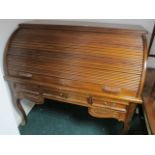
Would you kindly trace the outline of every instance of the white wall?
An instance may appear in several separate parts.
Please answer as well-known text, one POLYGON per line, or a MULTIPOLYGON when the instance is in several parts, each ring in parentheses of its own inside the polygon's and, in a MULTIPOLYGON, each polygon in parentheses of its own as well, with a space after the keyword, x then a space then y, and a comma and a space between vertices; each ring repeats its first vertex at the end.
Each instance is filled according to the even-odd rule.
POLYGON ((0 70, 0 82, 1 80, 0 85, 0 134, 19 134, 16 121, 14 116, 13 113, 13 108, 11 104, 10 94, 9 94, 7 90, 3 79, 1 67, 0 70))
MULTIPOLYGON (((19 19, 17 20, 0 20, 0 82, 1 80, 0 85, 0 134, 17 134, 19 133, 17 127, 21 120, 21 118, 19 114, 15 109, 12 104, 12 103, 9 90, 8 91, 7 85, 3 78, 3 56, 4 48, 8 39, 11 34, 15 29, 19 23, 27 22, 31 20, 25 20, 19 19)), ((126 24, 141 25, 149 32, 148 39, 150 39, 150 35, 152 31, 153 25, 155 21, 154 19, 150 20, 124 20, 120 19, 116 20, 116 19, 111 20, 103 19, 100 19, 96 20, 81 20, 84 21, 94 22, 117 23, 126 24)), ((24 107, 27 113, 29 112, 33 105, 28 102, 27 103, 24 107)), ((154 67, 155 69, 155 61, 154 59, 152 60, 149 59, 148 66, 150 67, 154 67)), ((152 53, 155 52, 155 50, 152 50, 152 53)), ((80 20, 75 20, 78 21, 80 20)))
POLYGON ((19 134, 18 127, 17 129, 18 124, 21 120, 21 118, 19 114, 16 111, 12 103, 10 92, 7 86, 6 81, 4 81, 3 76, 3 54, 6 43, 8 39, 11 34, 15 29, 19 23, 27 21, 28 20, 0 20, 0 134, 19 134))

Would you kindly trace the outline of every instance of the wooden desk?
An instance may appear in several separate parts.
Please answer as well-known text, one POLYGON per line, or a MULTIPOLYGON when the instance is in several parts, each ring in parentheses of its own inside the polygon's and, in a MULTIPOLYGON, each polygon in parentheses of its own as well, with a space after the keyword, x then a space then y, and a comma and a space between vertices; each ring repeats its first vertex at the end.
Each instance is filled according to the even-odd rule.
POLYGON ((37 104, 43 104, 45 98, 61 101, 65 103, 76 104, 82 106, 88 107, 89 114, 95 117, 102 118, 113 118, 118 120, 124 122, 124 127, 123 132, 126 133, 130 127, 130 123, 136 107, 136 105, 142 103, 141 93, 142 93, 144 83, 146 67, 147 50, 146 41, 146 32, 142 27, 126 26, 100 25, 100 27, 86 26, 56 25, 23 24, 22 24, 20 24, 17 30, 13 34, 8 42, 5 52, 4 62, 5 70, 5 77, 10 84, 15 100, 25 119, 27 118, 20 104, 20 99, 26 98, 33 101, 37 104))

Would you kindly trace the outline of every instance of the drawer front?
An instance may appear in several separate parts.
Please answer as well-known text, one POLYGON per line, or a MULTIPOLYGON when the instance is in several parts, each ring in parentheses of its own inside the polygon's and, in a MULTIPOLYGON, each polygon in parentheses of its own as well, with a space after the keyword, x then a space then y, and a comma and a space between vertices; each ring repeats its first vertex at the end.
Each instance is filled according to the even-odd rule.
POLYGON ((116 110, 119 111, 126 112, 127 107, 129 103, 127 102, 117 100, 107 99, 99 97, 93 97, 92 105, 95 106, 100 107, 104 107, 110 109, 116 110))
POLYGON ((120 121, 125 121, 126 116, 126 112, 120 112, 113 110, 105 108, 99 107, 92 107, 88 109, 89 114, 93 116, 93 117, 102 118, 114 118, 120 121))
POLYGON ((17 93, 18 92, 23 92, 35 95, 40 95, 41 94, 40 89, 40 87, 39 86, 34 84, 20 83, 16 83, 15 82, 14 87, 17 93))
POLYGON ((62 88, 58 86, 57 88, 51 87, 45 87, 41 88, 43 93, 43 95, 45 98, 58 99, 58 100, 71 103, 89 107, 95 106, 96 107, 101 107, 105 108, 122 112, 126 112, 127 106, 128 106, 128 102, 123 102, 109 99, 105 99, 101 97, 91 96, 93 95, 81 93, 79 89, 79 92, 75 92, 64 88, 62 90, 62 88))
POLYGON ((16 83, 14 84, 15 94, 16 96, 21 99, 27 99, 36 103, 37 104, 41 104, 45 101, 44 100, 42 96, 40 91, 40 87, 37 85, 32 84, 34 85, 32 85, 25 83, 26 84, 22 83, 16 83))
POLYGON ((87 107, 91 105, 87 102, 88 95, 87 94, 77 93, 79 92, 74 92, 72 91, 59 88, 49 87, 43 87, 42 90, 43 94, 42 92, 43 97, 51 99, 54 99, 65 102, 76 104, 84 106, 88 106, 87 107))

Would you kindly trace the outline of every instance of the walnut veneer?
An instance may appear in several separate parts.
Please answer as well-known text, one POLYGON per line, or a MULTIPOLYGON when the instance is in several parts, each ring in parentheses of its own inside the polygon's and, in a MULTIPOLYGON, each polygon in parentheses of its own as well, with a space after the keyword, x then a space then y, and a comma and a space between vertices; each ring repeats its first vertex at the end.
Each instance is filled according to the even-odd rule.
POLYGON ((137 104, 142 102, 141 95, 143 87, 145 76, 147 52, 146 47, 146 32, 139 27, 131 28, 121 26, 113 27, 112 25, 108 26, 99 27, 79 26, 59 25, 22 24, 21 24, 9 39, 5 52, 4 62, 5 68, 5 77, 10 83, 14 98, 15 98, 18 106, 26 120, 26 116, 20 104, 20 99, 25 98, 35 102, 37 104, 43 104, 45 98, 51 99, 87 107, 90 115, 100 118, 114 118, 125 123, 123 131, 127 132, 129 128, 129 124, 131 120, 137 104))

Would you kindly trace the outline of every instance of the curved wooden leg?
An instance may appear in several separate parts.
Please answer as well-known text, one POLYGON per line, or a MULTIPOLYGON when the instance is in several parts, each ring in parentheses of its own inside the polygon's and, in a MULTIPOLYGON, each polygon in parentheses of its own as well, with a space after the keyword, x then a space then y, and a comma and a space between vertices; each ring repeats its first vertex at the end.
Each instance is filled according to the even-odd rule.
POLYGON ((27 122, 27 117, 25 112, 20 102, 20 99, 16 99, 16 103, 18 108, 22 115, 22 121, 21 125, 23 125, 24 126, 27 122))
POLYGON ((130 128, 131 124, 132 118, 134 114, 137 104, 130 104, 128 108, 128 111, 126 119, 124 123, 123 130, 122 129, 122 134, 127 134, 130 128))

